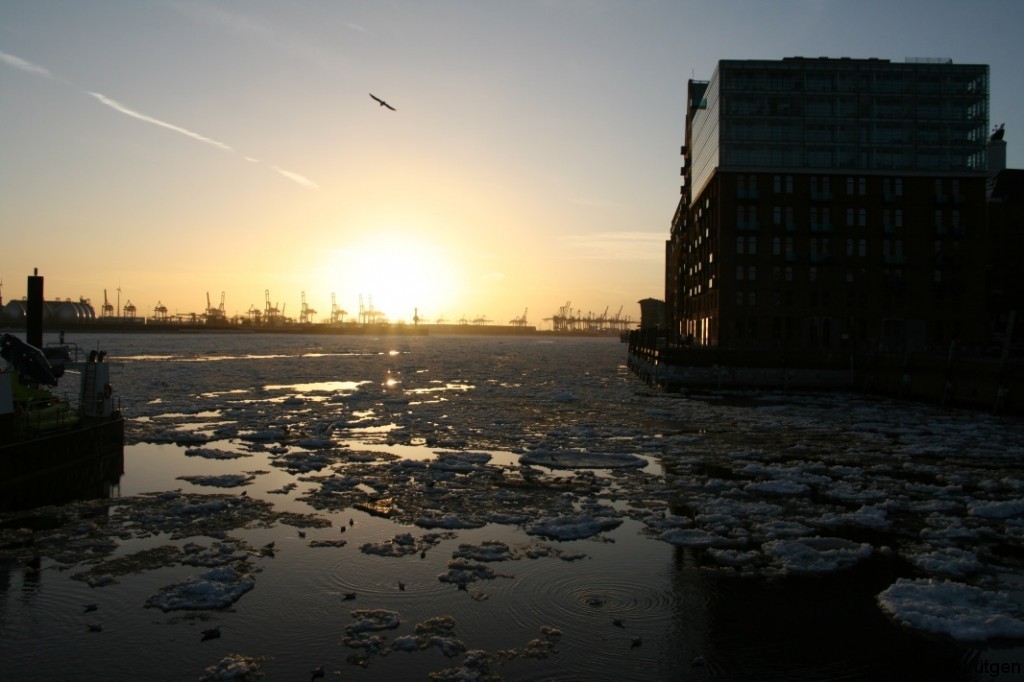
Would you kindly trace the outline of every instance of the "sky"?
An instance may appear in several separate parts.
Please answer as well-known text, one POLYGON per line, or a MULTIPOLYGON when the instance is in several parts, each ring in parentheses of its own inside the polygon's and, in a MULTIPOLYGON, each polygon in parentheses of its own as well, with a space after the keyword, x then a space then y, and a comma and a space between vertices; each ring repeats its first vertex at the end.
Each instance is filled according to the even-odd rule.
POLYGON ((990 123, 1005 123, 1009 167, 1024 168, 1024 93, 1024 3, 1017 0, 514 0, 0 0, 0 278, 4 302, 25 296, 25 277, 38 267, 48 299, 90 299, 98 312, 104 300, 149 317, 159 304, 173 314, 203 313, 209 301, 234 316, 273 306, 298 319, 304 295, 312 320, 328 317, 333 303, 353 316, 371 305, 392 321, 485 319, 501 325, 522 315, 539 329, 566 304, 576 313, 639 318, 639 299, 664 297, 664 245, 678 201, 687 80, 710 78, 720 59, 780 59, 791 56, 906 58, 935 57, 991 65, 990 123))

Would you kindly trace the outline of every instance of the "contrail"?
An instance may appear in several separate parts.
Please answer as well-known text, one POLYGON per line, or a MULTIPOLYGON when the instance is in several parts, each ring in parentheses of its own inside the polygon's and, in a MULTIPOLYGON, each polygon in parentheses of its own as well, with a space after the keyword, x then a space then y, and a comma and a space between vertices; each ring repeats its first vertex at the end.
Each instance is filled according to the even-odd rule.
POLYGON ((320 186, 311 180, 297 173, 283 169, 277 166, 271 166, 271 168, 283 176, 299 184, 315 189, 319 190, 320 186))
MULTIPOLYGON (((142 113, 98 92, 83 91, 87 94, 106 106, 132 118, 164 128, 231 153, 240 154, 227 144, 165 121, 142 113)), ((55 76, 46 68, 0 50, 0 61, 14 68, 27 73, 63 82, 76 87, 69 82, 55 76)), ((313 181, 297 173, 271 165, 270 168, 287 179, 308 188, 319 190, 320 186, 313 181)), ((258 163, 258 159, 245 155, 241 155, 245 160, 258 163)))
POLYGON ((222 149, 226 151, 234 151, 230 146, 186 129, 146 115, 129 108, 114 100, 96 92, 89 92, 87 93, 107 106, 119 112, 142 121, 168 129, 194 139, 222 149))
POLYGON ((49 78, 54 78, 52 74, 45 68, 27 61, 5 52, 0 51, 0 60, 15 68, 25 72, 49 78))

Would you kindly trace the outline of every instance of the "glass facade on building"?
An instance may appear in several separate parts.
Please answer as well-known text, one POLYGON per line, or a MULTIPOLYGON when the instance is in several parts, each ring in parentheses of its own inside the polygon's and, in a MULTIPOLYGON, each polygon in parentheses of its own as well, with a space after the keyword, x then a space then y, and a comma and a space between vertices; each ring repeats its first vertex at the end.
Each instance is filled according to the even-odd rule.
POLYGON ((880 59, 818 59, 797 57, 780 60, 722 60, 706 87, 697 90, 699 101, 691 103, 691 199, 695 202, 714 171, 754 171, 767 168, 814 173, 853 171, 883 173, 960 174, 985 171, 988 133, 989 71, 988 65, 958 65, 946 60, 911 60, 896 63, 880 59))

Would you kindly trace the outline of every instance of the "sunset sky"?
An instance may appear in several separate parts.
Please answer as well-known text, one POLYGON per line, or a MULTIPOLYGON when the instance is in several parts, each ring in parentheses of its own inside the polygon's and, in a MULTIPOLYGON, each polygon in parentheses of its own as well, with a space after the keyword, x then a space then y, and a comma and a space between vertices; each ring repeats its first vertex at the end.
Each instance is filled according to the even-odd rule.
POLYGON ((664 296, 664 244, 679 195, 686 81, 711 77, 718 59, 780 59, 787 56, 936 57, 991 65, 991 124, 1006 123, 1009 166, 1024 168, 1024 3, 1017 0, 857 0, 386 0, 359 2, 347 0, 0 0, 0 277, 4 301, 21 298, 33 267, 46 277, 46 298, 90 298, 98 312, 104 296, 149 317, 159 302, 172 313, 204 312, 208 296, 232 315, 264 308, 266 295, 290 317, 299 317, 302 292, 319 319, 329 314, 333 292, 339 306, 356 315, 361 295, 392 320, 411 320, 416 308, 425 320, 485 317, 502 325, 525 311, 538 328, 567 301, 580 313, 639 315, 638 299, 664 296), (386 99, 397 111, 381 108, 368 93, 386 99))

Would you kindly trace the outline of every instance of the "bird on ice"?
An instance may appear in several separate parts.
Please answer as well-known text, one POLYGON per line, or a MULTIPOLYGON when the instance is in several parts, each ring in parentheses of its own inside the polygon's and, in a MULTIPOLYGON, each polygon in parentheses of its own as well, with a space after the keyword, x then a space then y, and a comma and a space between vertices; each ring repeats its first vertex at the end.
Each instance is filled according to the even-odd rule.
POLYGON ((379 103, 380 106, 385 107, 393 111, 397 111, 396 109, 385 101, 377 97, 371 93, 368 95, 374 100, 379 103))

